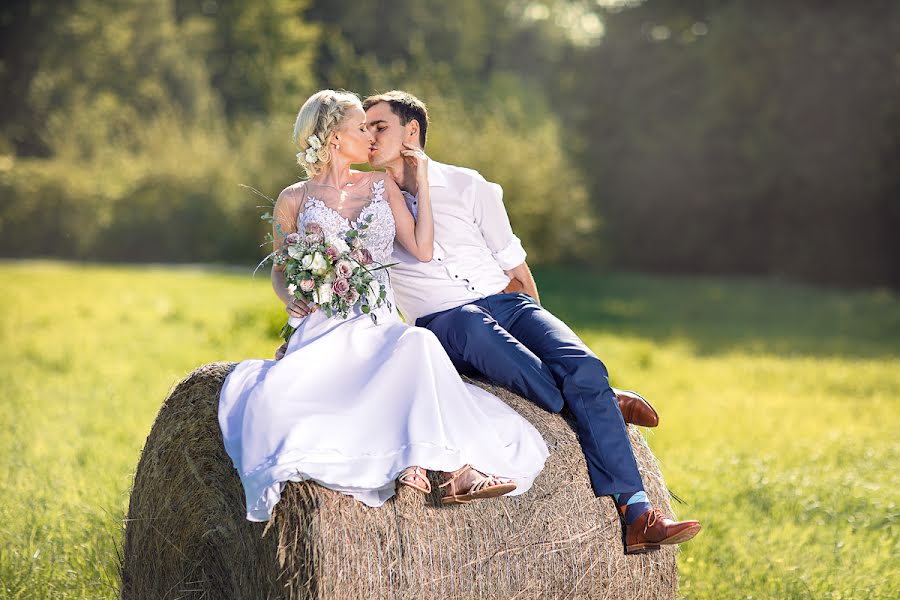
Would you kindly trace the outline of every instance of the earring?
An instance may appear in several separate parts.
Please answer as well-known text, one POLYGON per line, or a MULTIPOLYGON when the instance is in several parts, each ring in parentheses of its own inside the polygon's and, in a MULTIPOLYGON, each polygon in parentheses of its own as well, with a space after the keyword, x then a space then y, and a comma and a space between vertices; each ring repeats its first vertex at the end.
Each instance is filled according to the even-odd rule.
POLYGON ((336 144, 336 150, 339 150, 340 148, 340 144, 336 144))

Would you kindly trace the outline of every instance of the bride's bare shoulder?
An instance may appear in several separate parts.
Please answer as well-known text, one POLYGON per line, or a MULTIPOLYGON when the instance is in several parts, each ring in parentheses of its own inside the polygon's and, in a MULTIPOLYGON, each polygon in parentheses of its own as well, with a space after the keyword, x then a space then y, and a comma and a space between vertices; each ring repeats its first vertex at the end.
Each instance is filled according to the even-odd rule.
POLYGON ((302 201, 305 195, 306 182, 302 181, 293 184, 285 188, 279 195, 275 203, 274 210, 275 217, 280 220, 296 216, 301 207, 302 201))
POLYGON ((286 187, 278 196, 278 201, 286 201, 297 200, 303 197, 306 187, 306 181, 300 181, 286 187))

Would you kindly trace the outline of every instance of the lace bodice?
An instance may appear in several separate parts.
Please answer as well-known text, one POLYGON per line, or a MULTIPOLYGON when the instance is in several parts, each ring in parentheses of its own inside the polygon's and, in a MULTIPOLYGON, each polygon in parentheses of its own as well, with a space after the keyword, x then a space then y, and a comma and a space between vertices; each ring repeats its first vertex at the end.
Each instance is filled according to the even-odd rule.
MULTIPOLYGON (((298 220, 298 230, 302 231, 312 222, 318 223, 322 228, 326 238, 333 237, 342 237, 350 229, 360 230, 363 247, 369 251, 376 263, 387 265, 393 251, 393 244, 395 236, 395 224, 389 203, 384 197, 385 191, 385 183, 382 177, 372 182, 369 200, 355 219, 351 220, 343 216, 319 198, 312 195, 308 196, 298 220), (360 226, 368 224, 365 229, 360 226)), ((374 272, 375 277, 383 284, 387 285, 387 273, 385 268, 374 272)))

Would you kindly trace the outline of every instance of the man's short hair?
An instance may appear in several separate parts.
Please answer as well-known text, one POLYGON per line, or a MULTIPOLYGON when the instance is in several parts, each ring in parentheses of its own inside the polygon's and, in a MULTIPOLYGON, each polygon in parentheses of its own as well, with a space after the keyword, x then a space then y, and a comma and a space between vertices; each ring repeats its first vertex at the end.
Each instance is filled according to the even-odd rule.
POLYGON ((400 123, 405 126, 412 120, 416 120, 419 124, 419 140, 421 147, 425 148, 428 122, 427 108, 423 102, 410 93, 400 90, 393 90, 384 93, 367 97, 363 102, 363 109, 367 110, 378 103, 387 103, 390 107, 392 112, 399 117, 400 123))

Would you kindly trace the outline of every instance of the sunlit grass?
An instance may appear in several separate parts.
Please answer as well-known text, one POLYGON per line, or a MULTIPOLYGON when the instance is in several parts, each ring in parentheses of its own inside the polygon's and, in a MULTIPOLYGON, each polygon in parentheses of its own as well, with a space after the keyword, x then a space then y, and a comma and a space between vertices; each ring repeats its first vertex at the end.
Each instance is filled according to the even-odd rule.
MULTIPOLYGON (((703 520, 705 531, 680 554, 681 594, 688 598, 891 598, 900 595, 900 543, 898 539, 898 409, 900 405, 900 298, 886 291, 844 292, 727 279, 674 279, 547 270, 536 272, 545 303, 574 327, 610 367, 615 386, 640 389, 661 412, 661 427, 648 434, 671 489, 688 502, 678 513, 703 520)), ((283 313, 268 288, 267 275, 251 279, 248 270, 228 271, 193 268, 80 266, 41 262, 0 263, 0 384, 3 390, 0 442, 0 598, 114 598, 117 584, 117 553, 133 470, 156 411, 169 389, 193 368, 206 362, 272 355, 283 313)))

